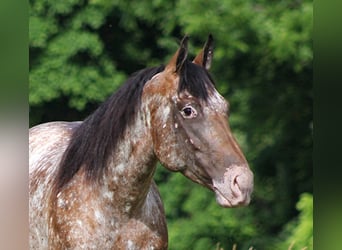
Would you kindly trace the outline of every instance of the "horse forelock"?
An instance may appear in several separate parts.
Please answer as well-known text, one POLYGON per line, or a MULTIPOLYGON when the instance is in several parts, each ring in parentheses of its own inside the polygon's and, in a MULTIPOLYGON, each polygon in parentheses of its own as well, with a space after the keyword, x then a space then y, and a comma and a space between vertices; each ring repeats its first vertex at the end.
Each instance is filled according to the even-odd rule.
POLYGON ((184 63, 179 76, 178 94, 184 91, 186 91, 194 97, 207 102, 212 93, 216 93, 214 81, 208 71, 203 67, 193 63, 188 60, 184 62, 184 63))
POLYGON ((72 179, 75 174, 83 167, 88 181, 96 181, 100 179, 107 166, 108 160, 112 155, 119 141, 123 136, 126 130, 134 121, 140 105, 142 92, 144 85, 155 75, 164 70, 164 65, 156 67, 143 69, 135 73, 111 96, 92 114, 86 118, 83 122, 74 132, 71 137, 70 142, 63 155, 54 185, 55 194, 72 179))

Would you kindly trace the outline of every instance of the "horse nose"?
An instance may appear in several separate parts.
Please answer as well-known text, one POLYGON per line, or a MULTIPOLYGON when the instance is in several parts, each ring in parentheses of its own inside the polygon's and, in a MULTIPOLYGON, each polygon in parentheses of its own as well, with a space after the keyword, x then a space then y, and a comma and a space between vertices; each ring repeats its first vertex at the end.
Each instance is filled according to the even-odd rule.
POLYGON ((233 165, 226 169, 223 178, 219 181, 213 180, 213 184, 214 190, 216 194, 216 199, 219 205, 226 207, 232 207, 245 206, 249 204, 251 198, 251 194, 253 190, 253 174, 249 168, 249 167, 245 165, 241 166, 237 165, 233 165))
POLYGON ((233 198, 232 203, 238 205, 248 205, 250 201, 250 198, 253 187, 253 175, 251 171, 247 168, 244 169, 238 168, 236 173, 232 173, 232 177, 230 179, 229 177, 233 198))

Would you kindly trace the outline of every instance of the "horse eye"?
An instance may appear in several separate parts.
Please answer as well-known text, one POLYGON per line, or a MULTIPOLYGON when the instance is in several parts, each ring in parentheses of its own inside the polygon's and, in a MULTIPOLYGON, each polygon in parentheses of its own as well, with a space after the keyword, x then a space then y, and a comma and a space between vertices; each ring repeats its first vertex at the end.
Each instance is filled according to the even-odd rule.
POLYGON ((193 118, 197 116, 197 112, 194 108, 190 106, 187 106, 183 108, 181 112, 181 114, 182 114, 184 118, 193 118))

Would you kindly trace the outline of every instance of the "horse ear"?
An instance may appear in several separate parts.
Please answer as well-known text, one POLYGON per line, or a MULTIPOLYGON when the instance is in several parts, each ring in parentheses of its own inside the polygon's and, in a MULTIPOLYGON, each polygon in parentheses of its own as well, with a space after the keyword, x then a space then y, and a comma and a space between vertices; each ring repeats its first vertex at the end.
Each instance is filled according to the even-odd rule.
POLYGON ((213 38, 211 34, 209 34, 208 38, 203 48, 193 61, 193 63, 197 64, 204 67, 207 70, 211 69, 210 68, 213 56, 213 38))
POLYGON ((188 52, 188 40, 189 38, 186 34, 181 41, 179 49, 178 49, 169 62, 166 67, 166 70, 170 70, 168 71, 175 73, 173 72, 179 73, 184 63, 187 58, 188 52))

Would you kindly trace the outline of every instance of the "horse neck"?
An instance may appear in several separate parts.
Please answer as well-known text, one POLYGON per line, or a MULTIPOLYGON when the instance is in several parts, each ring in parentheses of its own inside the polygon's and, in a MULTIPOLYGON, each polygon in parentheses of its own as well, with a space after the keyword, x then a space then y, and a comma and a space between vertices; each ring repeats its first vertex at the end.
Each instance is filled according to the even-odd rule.
POLYGON ((147 194, 150 188, 157 161, 153 151, 152 140, 148 122, 145 113, 141 110, 136 115, 135 121, 131 126, 127 128, 122 138, 118 144, 117 148, 113 155, 108 171, 104 177, 104 183, 105 191, 116 193, 113 197, 113 204, 119 208, 121 203, 124 207, 121 206, 121 212, 128 213, 132 213, 136 209, 142 206, 146 200, 147 194))

